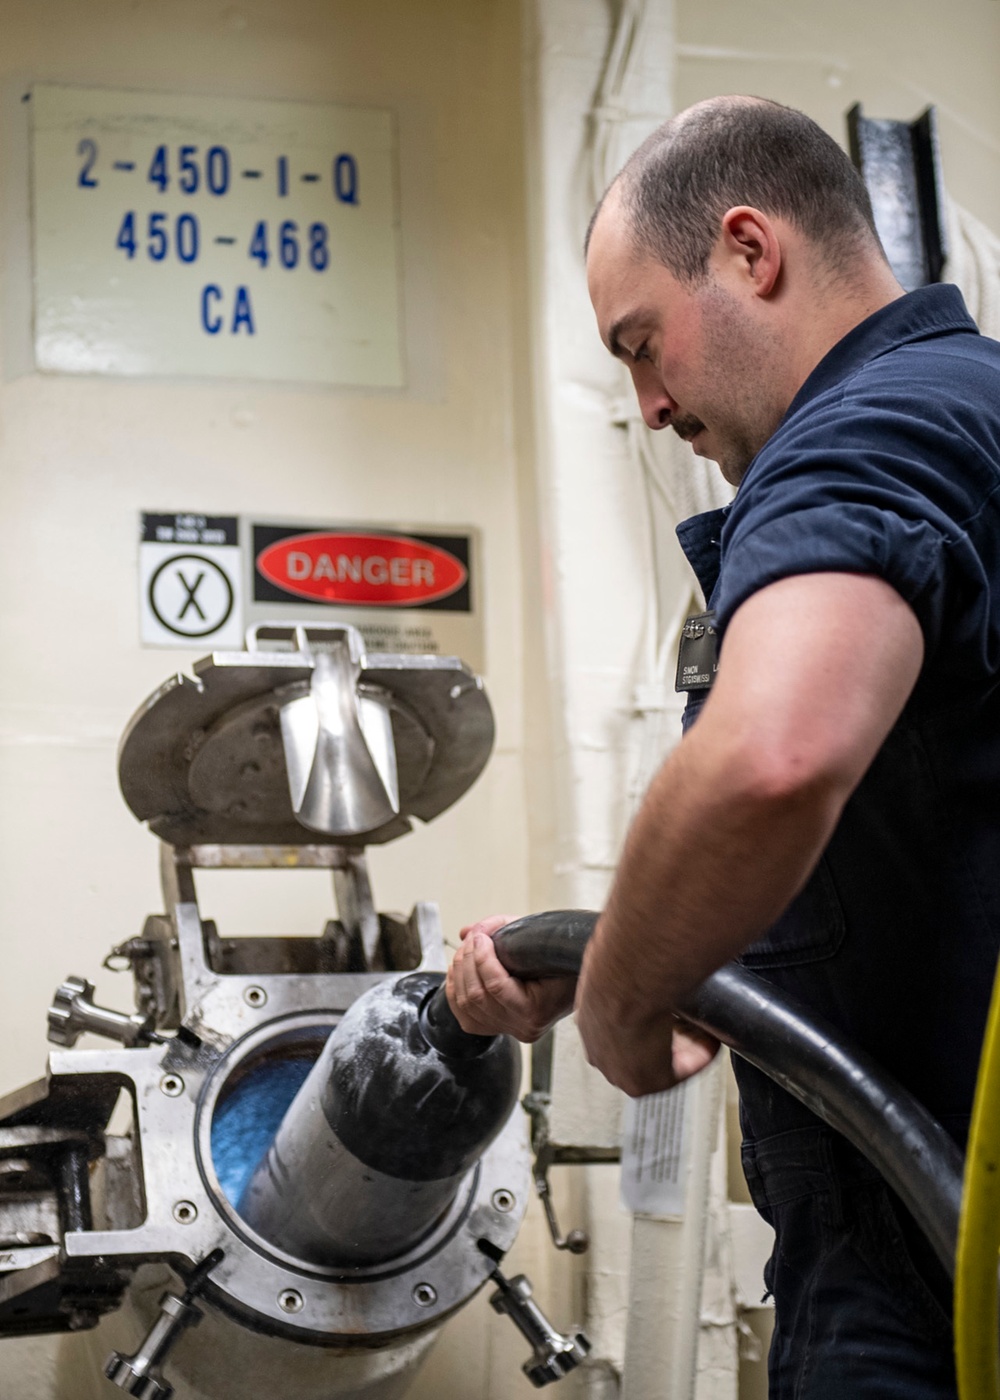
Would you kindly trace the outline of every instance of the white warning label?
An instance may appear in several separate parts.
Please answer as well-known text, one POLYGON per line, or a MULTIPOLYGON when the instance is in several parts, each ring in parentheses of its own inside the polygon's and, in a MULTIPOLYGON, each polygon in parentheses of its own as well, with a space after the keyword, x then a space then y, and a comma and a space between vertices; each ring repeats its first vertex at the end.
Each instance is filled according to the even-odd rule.
POLYGON ((689 1083, 685 1081, 672 1089, 640 1098, 626 1100, 623 1116, 621 1194, 624 1205, 633 1212, 668 1218, 683 1217, 686 1188, 685 1176, 690 1125, 689 1083))

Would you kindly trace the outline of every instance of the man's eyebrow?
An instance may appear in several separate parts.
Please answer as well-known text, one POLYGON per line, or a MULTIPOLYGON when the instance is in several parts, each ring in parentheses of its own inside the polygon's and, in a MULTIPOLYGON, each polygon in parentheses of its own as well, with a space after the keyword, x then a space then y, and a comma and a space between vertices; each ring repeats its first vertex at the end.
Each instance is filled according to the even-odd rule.
POLYGON ((613 356, 620 358, 631 353, 623 344, 621 337, 629 332, 641 321, 642 317, 639 312, 631 311, 616 320, 609 329, 607 344, 610 352, 613 356))

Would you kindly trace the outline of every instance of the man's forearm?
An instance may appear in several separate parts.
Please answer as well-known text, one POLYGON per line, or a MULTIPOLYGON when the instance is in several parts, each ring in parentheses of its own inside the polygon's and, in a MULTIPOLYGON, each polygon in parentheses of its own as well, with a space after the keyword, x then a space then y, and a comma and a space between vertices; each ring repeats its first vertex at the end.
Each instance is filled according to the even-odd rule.
POLYGON ((768 792, 726 747, 713 744, 713 735, 694 730, 657 773, 628 836, 612 890, 589 951, 581 996, 596 988, 621 1023, 639 1025, 682 1001, 708 974, 739 953, 778 917, 807 879, 832 833, 847 793, 831 783, 817 784, 796 792, 768 792))

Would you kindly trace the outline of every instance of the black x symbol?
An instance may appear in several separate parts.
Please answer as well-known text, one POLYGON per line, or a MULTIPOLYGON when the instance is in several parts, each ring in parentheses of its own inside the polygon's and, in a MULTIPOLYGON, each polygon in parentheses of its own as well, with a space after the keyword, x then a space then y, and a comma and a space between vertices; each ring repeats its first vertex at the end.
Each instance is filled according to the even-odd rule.
POLYGON ((198 574, 193 584, 189 584, 182 571, 178 568, 177 575, 186 593, 186 599, 183 607, 177 617, 177 621, 182 620, 187 612, 189 607, 193 607, 201 620, 205 622, 206 616, 196 599, 195 595, 205 576, 204 570, 198 574))
POLYGON ((165 558, 153 572, 148 585, 148 602, 153 615, 163 628, 177 636, 187 639, 204 637, 218 631, 230 618, 236 602, 232 583, 224 568, 212 558, 193 553, 178 553, 165 558), (203 609, 197 595, 204 581, 210 592, 203 609), (179 612, 175 581, 180 584, 185 596, 179 612), (186 564, 194 581, 190 581, 182 569, 186 564), (189 621, 184 620, 190 610, 194 615, 189 621), (158 600, 162 579, 164 594, 158 600), (161 611, 159 603, 166 604, 167 612, 161 611))

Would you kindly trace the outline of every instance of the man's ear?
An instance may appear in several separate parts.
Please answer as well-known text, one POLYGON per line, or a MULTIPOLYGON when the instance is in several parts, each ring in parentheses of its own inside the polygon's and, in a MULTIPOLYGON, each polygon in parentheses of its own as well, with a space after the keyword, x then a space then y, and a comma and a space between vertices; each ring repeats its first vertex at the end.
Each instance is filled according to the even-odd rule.
POLYGON ((782 262, 782 250, 777 228, 770 218, 761 211, 749 206, 735 206, 727 211, 722 220, 722 228, 717 253, 739 279, 748 282, 756 295, 765 297, 771 294, 777 284, 782 262))

